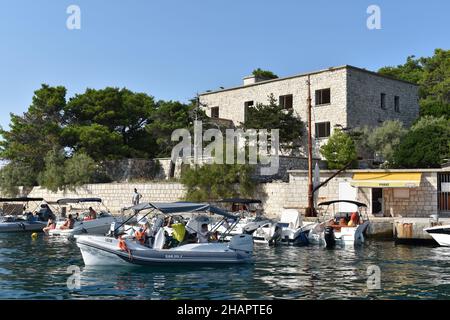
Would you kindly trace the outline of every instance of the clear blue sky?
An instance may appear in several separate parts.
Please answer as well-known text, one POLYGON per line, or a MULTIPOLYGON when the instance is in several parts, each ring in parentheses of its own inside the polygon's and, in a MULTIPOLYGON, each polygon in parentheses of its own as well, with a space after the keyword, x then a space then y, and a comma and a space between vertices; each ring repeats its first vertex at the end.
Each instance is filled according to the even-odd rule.
POLYGON ((401 0, 308 1, 290 0, 126 0, 0 0, 0 125, 8 126, 10 112, 21 113, 29 106, 34 91, 43 83, 67 86, 69 96, 84 91, 86 87, 101 88, 108 86, 127 87, 132 90, 146 92, 158 98, 186 101, 198 92, 241 84, 242 78, 258 67, 271 70, 281 77, 338 65, 349 64, 373 70, 382 66, 401 64, 408 55, 430 56, 437 47, 450 49, 450 2, 446 0, 409 1, 401 0), (382 30, 368 30, 366 26, 367 8, 371 3, 381 6, 382 30), (81 7, 81 30, 67 30, 66 25, 66 9, 71 3, 81 7))

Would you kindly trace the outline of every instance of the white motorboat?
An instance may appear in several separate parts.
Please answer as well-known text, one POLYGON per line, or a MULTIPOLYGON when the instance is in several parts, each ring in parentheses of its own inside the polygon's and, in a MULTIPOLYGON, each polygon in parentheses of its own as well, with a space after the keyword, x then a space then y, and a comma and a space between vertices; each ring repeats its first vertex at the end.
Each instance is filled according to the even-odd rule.
POLYGON ((423 229, 441 246, 450 246, 450 225, 444 225, 440 226, 436 226, 423 229))
POLYGON ((311 222, 303 222, 302 216, 298 210, 292 209, 284 209, 281 214, 280 221, 276 221, 268 219, 263 219, 259 221, 255 221, 248 224, 244 229, 244 233, 253 235, 254 240, 256 243, 275 244, 279 243, 289 245, 308 245, 308 235, 311 229, 315 227, 317 223, 311 222))
POLYGON ((195 203, 179 202, 177 203, 144 203, 131 208, 137 216, 141 211, 148 211, 145 215, 141 216, 140 220, 150 215, 154 215, 151 235, 152 239, 143 243, 131 237, 121 235, 123 225, 128 224, 131 218, 115 228, 108 236, 96 236, 82 235, 76 236, 76 242, 81 251, 85 265, 152 265, 167 264, 171 265, 202 264, 236 264, 253 262, 253 241, 251 235, 235 235, 229 243, 218 241, 203 243, 190 243, 188 234, 189 230, 196 229, 195 224, 201 223, 201 220, 186 227, 186 239, 174 247, 167 247, 168 241, 168 235, 162 222, 164 217, 173 217, 180 214, 205 213, 218 215, 223 217, 211 231, 213 235, 218 227, 228 219, 236 217, 218 208, 202 203, 195 203), (153 238, 154 231, 156 234, 153 238))
POLYGON ((72 207, 70 212, 78 212, 78 218, 76 220, 72 229, 66 229, 60 228, 65 224, 65 220, 58 221, 55 229, 49 231, 49 236, 60 236, 70 238, 74 237, 76 235, 84 234, 101 235, 105 235, 109 230, 112 223, 117 221, 118 218, 114 217, 104 205, 100 198, 76 198, 74 199, 59 199, 57 202, 60 207, 71 205, 72 207), (89 207, 90 205, 96 207, 96 216, 95 220, 90 218, 88 209, 84 207, 89 207), (81 205, 81 208, 73 208, 77 205, 81 205))
POLYGON ((319 206, 327 206, 324 216, 327 217, 327 213, 330 206, 333 205, 333 213, 330 218, 311 229, 308 236, 310 243, 315 243, 324 244, 328 247, 333 247, 336 245, 351 245, 360 244, 365 241, 364 234, 370 223, 366 212, 364 219, 363 215, 362 208, 367 209, 367 205, 360 202, 349 200, 334 200, 320 203, 319 206), (335 212, 335 204, 345 203, 355 205, 356 209, 354 212, 335 212))
POLYGON ((260 206, 262 202, 259 200, 252 199, 234 198, 229 198, 218 201, 218 203, 225 204, 231 204, 230 212, 234 215, 239 217, 239 219, 228 219, 226 224, 222 225, 218 230, 219 234, 222 234, 227 231, 228 235, 225 240, 229 241, 233 236, 243 234, 245 226, 252 222, 256 222, 264 220, 260 206))
POLYGON ((29 203, 39 203, 36 207, 34 211, 44 202, 44 198, 31 198, 23 197, 21 198, 1 198, 0 202, 5 204, 0 217, 0 233, 30 232, 41 232, 45 226, 46 227, 48 218, 42 217, 38 215, 34 215, 32 211, 29 210, 29 203))

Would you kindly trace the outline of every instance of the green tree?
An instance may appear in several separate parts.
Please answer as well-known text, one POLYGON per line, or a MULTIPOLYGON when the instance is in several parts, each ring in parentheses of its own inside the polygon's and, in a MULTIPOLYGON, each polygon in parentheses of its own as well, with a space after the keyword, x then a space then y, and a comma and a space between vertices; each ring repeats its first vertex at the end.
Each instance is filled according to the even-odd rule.
POLYGON ((8 161, 9 163, 3 170, 4 172, 1 181, 1 189, 11 192, 18 186, 31 187, 36 185, 39 173, 44 170, 45 164, 45 158, 48 153, 55 148, 60 147, 60 136, 63 111, 66 103, 65 96, 67 90, 63 87, 51 87, 44 84, 41 88, 35 91, 31 104, 27 112, 22 115, 11 114, 10 130, 0 129, 0 135, 4 138, 0 143, 0 158, 8 161))
POLYGON ((416 58, 413 56, 408 57, 405 64, 394 67, 387 67, 381 68, 378 73, 414 83, 419 85, 419 96, 420 100, 421 116, 431 115, 437 117, 443 116, 450 117, 450 50, 436 49, 432 57, 426 57, 416 58))
POLYGON ((385 166, 394 166, 394 152, 400 144, 403 137, 406 135, 407 131, 399 120, 387 120, 379 127, 372 128, 368 127, 365 127, 360 130, 362 134, 356 141, 356 145, 364 152, 368 152, 373 159, 377 155, 381 155, 385 162, 385 166))
POLYGON ((51 191, 56 192, 59 190, 67 190, 65 189, 75 190, 76 188, 86 184, 96 182, 95 178, 97 171, 97 163, 90 157, 83 153, 76 153, 71 158, 67 158, 63 150, 56 150, 56 149, 49 152, 45 159, 46 161, 45 169, 39 175, 39 182, 41 186, 51 191))
POLYGON ((224 198, 237 196, 244 197, 251 197, 255 189, 255 184, 252 177, 254 171, 253 167, 249 165, 229 164, 206 164, 199 167, 190 167, 182 174, 181 181, 187 190, 186 196, 186 200, 199 202, 206 201, 212 201, 224 198))
POLYGON ((174 130, 184 128, 190 130, 193 125, 193 112, 195 107, 193 103, 188 105, 175 101, 159 101, 157 104, 149 122, 145 128, 147 132, 155 143, 157 147, 155 154, 158 157, 170 157, 172 149, 178 142, 171 142, 171 136, 174 130))
POLYGON ((63 135, 65 145, 75 150, 82 150, 94 159, 99 160, 117 158, 150 157, 154 156, 155 150, 154 142, 144 128, 155 109, 154 98, 144 93, 135 93, 127 89, 113 88, 109 87, 101 90, 88 89, 82 94, 78 94, 70 100, 64 110, 64 117, 66 124, 63 135), (89 130, 96 135, 94 141, 86 141, 81 133, 89 130), (108 149, 103 156, 98 151, 104 148, 108 149))
POLYGON ((305 127, 303 122, 297 114, 295 114, 293 109, 283 109, 278 103, 273 94, 268 96, 268 104, 259 103, 248 108, 245 123, 241 124, 241 127, 246 130, 251 129, 265 129, 270 130, 275 129, 279 129, 280 147, 284 150, 291 150, 303 145, 302 144, 301 138, 305 130, 305 127))
POLYGON ((414 125, 404 138, 399 146, 394 153, 395 164, 401 168, 439 168, 444 161, 450 157, 450 120, 443 117, 439 118, 427 117, 423 117, 418 123, 414 125))
POLYGON ((346 133, 339 129, 335 129, 333 133, 327 142, 320 149, 321 154, 325 157, 329 169, 340 169, 350 162, 357 160, 357 154, 355 144, 352 138, 346 133))
POLYGON ((265 79, 277 79, 278 77, 277 75, 270 71, 264 70, 260 69, 262 68, 258 68, 254 70, 253 70, 252 74, 257 77, 259 77, 265 79))

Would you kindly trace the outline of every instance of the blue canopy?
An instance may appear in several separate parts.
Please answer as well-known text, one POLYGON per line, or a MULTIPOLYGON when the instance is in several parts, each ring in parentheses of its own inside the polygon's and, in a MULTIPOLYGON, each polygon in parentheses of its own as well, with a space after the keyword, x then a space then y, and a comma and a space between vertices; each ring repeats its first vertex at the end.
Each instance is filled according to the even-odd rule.
POLYGON ((136 212, 142 211, 144 210, 155 209, 165 214, 178 214, 182 213, 203 212, 209 212, 229 218, 235 218, 237 217, 219 208, 212 206, 207 203, 201 203, 179 202, 175 202, 173 203, 144 203, 130 207, 125 210, 133 210, 136 212))

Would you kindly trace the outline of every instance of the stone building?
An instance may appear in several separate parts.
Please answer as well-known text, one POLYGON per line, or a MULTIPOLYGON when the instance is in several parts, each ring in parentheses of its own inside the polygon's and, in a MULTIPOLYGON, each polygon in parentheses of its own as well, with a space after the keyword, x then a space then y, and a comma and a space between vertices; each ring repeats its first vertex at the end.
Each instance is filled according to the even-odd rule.
POLYGON ((372 127, 380 125, 383 121, 391 119, 399 119, 405 126, 409 127, 419 115, 418 92, 418 86, 408 82, 392 79, 370 71, 347 65, 283 78, 267 80, 252 76, 244 78, 244 82, 242 86, 202 93, 199 98, 202 105, 208 115, 213 118, 226 119, 232 120, 236 126, 245 121, 247 108, 258 103, 267 103, 269 95, 273 94, 281 106, 287 109, 293 109, 304 122, 307 118, 306 102, 308 93, 307 78, 309 74, 311 83, 313 134, 315 141, 315 155, 319 156, 317 147, 324 143, 336 127, 351 129, 367 125, 372 127))

